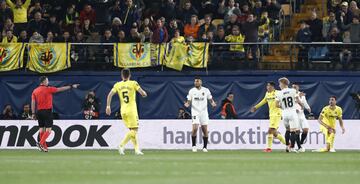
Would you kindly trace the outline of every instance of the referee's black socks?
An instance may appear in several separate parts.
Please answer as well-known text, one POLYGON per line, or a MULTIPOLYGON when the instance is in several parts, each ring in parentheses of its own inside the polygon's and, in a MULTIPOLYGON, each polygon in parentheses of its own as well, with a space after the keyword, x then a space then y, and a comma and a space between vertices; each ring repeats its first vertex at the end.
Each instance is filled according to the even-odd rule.
POLYGON ((208 137, 203 137, 203 144, 205 145, 202 147, 207 149, 208 139, 208 137))
POLYGON ((196 136, 192 136, 192 145, 193 147, 196 146, 196 136))

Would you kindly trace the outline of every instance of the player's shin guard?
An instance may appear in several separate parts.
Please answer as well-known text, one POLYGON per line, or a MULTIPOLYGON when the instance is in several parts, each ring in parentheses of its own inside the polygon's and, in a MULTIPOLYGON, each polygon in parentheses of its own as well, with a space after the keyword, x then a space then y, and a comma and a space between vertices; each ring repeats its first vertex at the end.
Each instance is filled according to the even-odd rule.
POLYGON ((282 144, 286 144, 285 138, 280 134, 279 133, 276 137, 282 144))
POLYGON ((135 151, 140 151, 139 148, 138 140, 137 131, 132 130, 131 133, 131 140, 134 146, 135 151))
POLYGON ((270 149, 272 148, 273 140, 273 134, 268 134, 267 137, 267 148, 271 148, 270 149))
POLYGON ((287 146, 291 143, 290 142, 291 133, 288 129, 285 134, 285 143, 287 146))
POLYGON ((120 145, 120 147, 124 147, 130 140, 132 135, 130 134, 132 134, 130 130, 125 136, 121 142, 120 145))
POLYGON ((192 145, 193 147, 196 146, 196 136, 192 136, 192 145))
POLYGON ((203 148, 207 149, 208 139, 208 137, 203 137, 203 148))
POLYGON ((303 144, 304 144, 305 141, 307 137, 308 133, 309 132, 302 132, 301 136, 301 140, 300 143, 303 144))

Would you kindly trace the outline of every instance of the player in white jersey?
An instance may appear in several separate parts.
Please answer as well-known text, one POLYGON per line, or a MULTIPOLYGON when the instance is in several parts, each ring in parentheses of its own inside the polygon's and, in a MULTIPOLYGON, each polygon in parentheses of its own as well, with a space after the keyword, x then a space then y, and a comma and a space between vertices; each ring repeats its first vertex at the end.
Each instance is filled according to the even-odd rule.
POLYGON ((285 125, 285 127, 289 127, 290 131, 290 147, 289 151, 292 152, 297 152, 294 148, 295 142, 300 142, 300 136, 299 138, 300 131, 300 127, 296 110, 296 103, 300 104, 301 107, 302 105, 299 98, 299 97, 296 92, 296 90, 288 87, 290 82, 287 78, 284 77, 279 79, 279 85, 281 89, 281 91, 276 92, 276 99, 278 107, 282 108, 282 119, 285 125))
MULTIPOLYGON (((307 137, 309 129, 309 125, 307 120, 305 116, 304 109, 298 104, 296 104, 297 113, 298 115, 300 128, 302 131, 301 137, 300 140, 300 145, 298 145, 298 151, 301 152, 305 152, 305 147, 304 149, 303 145, 307 137)), ((311 114, 311 109, 306 99, 305 94, 299 91, 300 87, 298 83, 293 83, 292 87, 296 90, 297 94, 299 97, 301 102, 306 110, 311 114)))
POLYGON ((194 85, 195 87, 190 90, 187 96, 187 100, 184 105, 187 108, 191 106, 192 124, 192 150, 193 152, 197 152, 196 143, 196 138, 198 130, 199 125, 201 125, 201 129, 203 134, 203 152, 208 152, 207 150, 208 136, 208 131, 207 126, 209 122, 208 107, 208 101, 210 101, 210 103, 213 108, 217 106, 213 98, 209 89, 202 86, 202 81, 200 77, 195 77, 194 85))

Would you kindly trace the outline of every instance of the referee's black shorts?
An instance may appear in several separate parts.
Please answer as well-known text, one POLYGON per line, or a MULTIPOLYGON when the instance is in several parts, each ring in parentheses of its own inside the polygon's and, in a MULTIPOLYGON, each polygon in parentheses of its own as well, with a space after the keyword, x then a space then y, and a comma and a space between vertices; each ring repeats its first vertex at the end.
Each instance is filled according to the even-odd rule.
POLYGON ((38 123, 39 127, 51 128, 53 125, 53 116, 52 111, 51 109, 47 109, 45 110, 38 110, 36 116, 37 114, 38 123))

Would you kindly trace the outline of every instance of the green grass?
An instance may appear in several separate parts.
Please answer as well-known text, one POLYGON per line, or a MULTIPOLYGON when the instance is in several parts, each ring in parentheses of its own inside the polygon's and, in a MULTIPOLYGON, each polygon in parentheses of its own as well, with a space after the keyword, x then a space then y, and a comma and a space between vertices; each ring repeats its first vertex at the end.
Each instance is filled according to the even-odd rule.
POLYGON ((299 183, 303 184, 336 183, 342 184, 347 183, 358 183, 360 179, 360 151, 346 151, 334 153, 314 153, 292 154, 280 152, 266 153, 259 151, 211 151, 207 153, 193 153, 189 151, 144 151, 145 156, 134 156, 129 150, 126 156, 121 156, 115 151, 88 151, 66 150, 52 150, 48 153, 41 153, 34 150, 0 150, 0 184, 18 184, 22 183, 31 184, 69 184, 76 183, 95 184, 118 183, 136 184, 140 183, 161 184, 188 184, 192 183, 205 184, 235 183, 254 184, 260 183, 271 184, 299 183))

